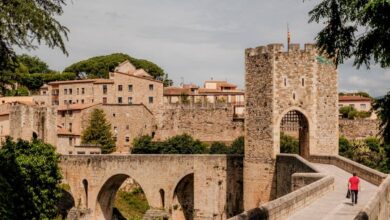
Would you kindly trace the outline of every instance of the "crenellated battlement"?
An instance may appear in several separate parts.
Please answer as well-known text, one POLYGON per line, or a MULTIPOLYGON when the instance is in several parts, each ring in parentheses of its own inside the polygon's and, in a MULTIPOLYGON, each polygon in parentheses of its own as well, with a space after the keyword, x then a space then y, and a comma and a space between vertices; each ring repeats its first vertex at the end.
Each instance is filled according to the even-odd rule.
POLYGON ((317 49, 315 44, 311 44, 307 43, 303 45, 305 46, 301 50, 300 44, 290 44, 289 46, 289 50, 284 50, 284 45, 282 44, 275 43, 273 44, 269 44, 266 46, 261 46, 254 48, 246 48, 245 53, 246 57, 251 56, 256 56, 262 54, 278 54, 282 53, 286 54, 301 53, 313 53, 311 54, 317 53, 317 49))

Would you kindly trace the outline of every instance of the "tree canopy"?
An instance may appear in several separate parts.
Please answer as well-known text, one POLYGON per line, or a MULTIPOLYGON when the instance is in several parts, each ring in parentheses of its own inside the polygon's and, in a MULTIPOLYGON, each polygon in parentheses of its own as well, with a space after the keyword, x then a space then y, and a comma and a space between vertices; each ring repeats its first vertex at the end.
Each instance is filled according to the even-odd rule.
POLYGON ((10 65, 10 61, 15 60, 14 46, 24 49, 35 49, 39 44, 44 43, 50 48, 60 48, 63 53, 68 54, 64 43, 64 39, 67 39, 68 29, 64 26, 55 18, 63 13, 63 7, 65 4, 65 0, 33 0, 29 1, 23 0, 12 0, 10 1, 1 1, 0 6, 0 58, 1 62, 0 69, 10 65))
POLYGON ((57 205, 61 195, 60 182, 62 177, 58 166, 59 156, 55 153, 55 149, 50 145, 44 143, 39 140, 34 140, 30 142, 21 140, 15 142, 10 138, 7 139, 0 150, 0 213, 1 219, 54 219, 57 214, 57 205))
MULTIPOLYGON (((388 92, 385 96, 375 101, 373 106, 377 113, 381 121, 380 126, 380 130, 383 137, 384 141, 387 145, 390 145, 390 92, 388 92)), ((390 157, 390 148, 388 153, 390 157)))
POLYGON ((105 154, 111 153, 115 151, 115 143, 111 129, 111 124, 107 121, 106 116, 103 110, 99 109, 94 109, 90 115, 88 127, 83 131, 82 136, 82 144, 95 144, 101 146, 102 153, 105 154))
POLYGON ((187 134, 182 134, 171 137, 164 141, 160 142, 153 142, 151 136, 147 135, 141 136, 133 140, 133 148, 131 153, 136 154, 244 154, 244 140, 243 136, 239 137, 235 139, 230 147, 223 143, 219 142, 213 142, 211 146, 196 139, 187 134))
POLYGON ((26 54, 22 54, 17 56, 17 61, 19 65, 19 66, 23 66, 20 68, 25 68, 27 72, 31 74, 34 73, 44 73, 55 72, 51 70, 50 71, 48 64, 40 59, 39 57, 35 56, 30 56, 26 54))
POLYGON ((114 70, 122 61, 129 60, 137 69, 141 68, 150 74, 156 79, 163 81, 166 83, 171 85, 173 83, 167 78, 167 76, 162 68, 152 62, 147 60, 134 58, 126 54, 120 53, 112 53, 114 54, 93 57, 85 60, 80 61, 69 66, 65 68, 64 72, 76 72, 80 77, 83 72, 90 78, 108 78, 108 73, 114 70))
POLYGON ((317 44, 321 50, 335 58, 335 65, 342 64, 344 60, 349 58, 354 57, 354 65, 359 67, 363 64, 369 68, 371 61, 380 64, 381 67, 390 67, 390 46, 389 42, 390 36, 390 0, 358 0, 354 1, 346 0, 322 0, 319 4, 312 9, 309 13, 310 18, 309 22, 322 22, 326 25, 318 34, 316 38, 317 44))

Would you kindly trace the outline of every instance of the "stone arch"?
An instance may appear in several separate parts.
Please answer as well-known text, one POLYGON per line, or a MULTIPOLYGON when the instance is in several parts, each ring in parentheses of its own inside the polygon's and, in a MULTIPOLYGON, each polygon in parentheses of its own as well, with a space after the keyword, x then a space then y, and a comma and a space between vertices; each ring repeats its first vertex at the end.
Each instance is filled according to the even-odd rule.
POLYGON ((193 219, 194 205, 194 175, 195 174, 191 173, 185 176, 180 180, 176 186, 173 194, 172 211, 172 220, 189 220, 193 219))
POLYGON ((310 157, 310 148, 313 143, 312 142, 310 137, 313 132, 312 126, 309 126, 312 124, 308 113, 304 109, 297 107, 292 107, 282 112, 278 118, 276 125, 277 127, 277 131, 275 135, 276 140, 274 140, 276 144, 276 148, 280 151, 280 136, 281 132, 285 131, 291 131, 298 136, 299 144, 299 155, 306 158, 310 157))
MULTIPOLYGON (((124 181, 129 178, 134 178, 126 174, 115 174, 108 178, 104 183, 100 189, 98 193, 96 202, 95 215, 100 219, 112 220, 113 210, 113 206, 115 199, 116 194, 118 190, 124 181)), ((134 181, 138 183, 142 189, 143 189, 141 185, 135 179, 134 181)), ((148 204, 149 204, 148 198, 146 197, 148 204)))
POLYGON ((63 189, 61 189, 61 197, 58 203, 58 215, 59 215, 61 219, 66 219, 70 210, 74 207, 76 206, 74 198, 71 192, 67 190, 63 189))

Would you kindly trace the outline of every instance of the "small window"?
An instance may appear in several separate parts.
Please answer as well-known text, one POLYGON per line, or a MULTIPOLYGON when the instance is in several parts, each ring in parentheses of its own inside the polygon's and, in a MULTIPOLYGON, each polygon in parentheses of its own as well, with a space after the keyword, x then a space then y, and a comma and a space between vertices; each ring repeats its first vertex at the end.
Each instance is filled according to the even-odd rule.
POLYGON ((351 104, 348 106, 355 107, 355 105, 353 104, 351 104))
POLYGON ((366 104, 360 104, 360 108, 362 109, 366 109, 366 104))
POLYGON ((71 111, 68 111, 69 116, 72 116, 73 114, 74 113, 70 110, 71 111))
POLYGON ((132 97, 128 97, 128 104, 132 104, 132 97))
POLYGON ((103 94, 107 94, 107 85, 102 85, 103 93, 103 94))
POLYGON ((107 102, 107 97, 103 97, 103 104, 106 104, 107 102))
POLYGON ((339 104, 339 107, 343 107, 343 104, 339 104))
POLYGON ((61 113, 62 117, 65 117, 65 111, 62 111, 61 113))
POLYGON ((149 90, 152 91, 154 90, 154 85, 153 84, 149 84, 149 90))
POLYGON ((288 78, 284 77, 284 85, 286 88, 287 84, 287 79, 288 78))
POLYGON ((69 126, 68 131, 71 132, 72 132, 72 123, 69 123, 69 126))
POLYGON ((85 88, 82 88, 81 93, 84 94, 85 94, 85 88))
POLYGON ((133 90, 133 85, 129 84, 131 85, 128 85, 128 92, 132 92, 133 90))
POLYGON ((129 125, 126 125, 126 130, 129 130, 129 125))
POLYGON ((77 95, 79 95, 79 88, 77 88, 77 95))
POLYGON ((118 103, 121 104, 122 104, 122 97, 118 97, 118 103))
POLYGON ((64 104, 66 105, 67 104, 67 100, 64 100, 64 104))
POLYGON ((85 153, 85 151, 77 151, 77 154, 82 155, 86 154, 85 153))
POLYGON ((122 91, 123 90, 123 86, 122 85, 118 85, 118 91, 122 91))
POLYGON ((126 135, 125 140, 127 143, 130 141, 130 138, 127 136, 126 135))
POLYGON ((67 152, 70 154, 73 154, 73 152, 71 151, 67 152))
POLYGON ((84 99, 83 100, 82 98, 81 103, 84 104, 84 99))
POLYGON ((73 146, 73 138, 71 137, 69 137, 69 146, 73 146))
POLYGON ((69 100, 68 103, 71 104, 72 104, 72 100, 69 100))
POLYGON ((113 115, 112 113, 113 117, 116 117, 116 114, 114 112, 113 115))
POLYGON ((296 94, 294 92, 293 94, 293 98, 295 101, 296 97, 296 94))
POLYGON ((149 103, 152 104, 153 102, 153 97, 149 97, 149 103))
POLYGON ((71 96, 72 92, 72 89, 69 89, 69 93, 71 96))
POLYGON ((302 87, 306 86, 305 85, 305 79, 303 78, 302 77, 301 82, 302 87))
POLYGON ((68 90, 66 89, 64 89, 64 94, 67 95, 68 90))

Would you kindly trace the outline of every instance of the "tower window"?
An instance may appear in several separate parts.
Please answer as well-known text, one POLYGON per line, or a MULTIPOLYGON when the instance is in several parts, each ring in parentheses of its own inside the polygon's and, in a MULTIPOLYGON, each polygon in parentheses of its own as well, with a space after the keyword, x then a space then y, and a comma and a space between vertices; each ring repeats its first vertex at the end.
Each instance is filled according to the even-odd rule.
POLYGON ((303 78, 302 77, 301 82, 301 83, 304 88, 305 84, 305 79, 303 78))

